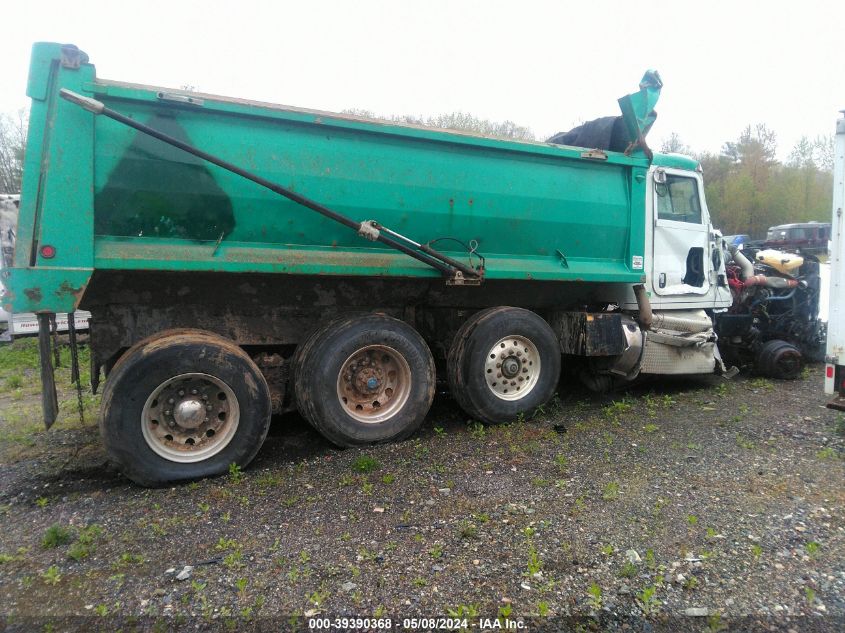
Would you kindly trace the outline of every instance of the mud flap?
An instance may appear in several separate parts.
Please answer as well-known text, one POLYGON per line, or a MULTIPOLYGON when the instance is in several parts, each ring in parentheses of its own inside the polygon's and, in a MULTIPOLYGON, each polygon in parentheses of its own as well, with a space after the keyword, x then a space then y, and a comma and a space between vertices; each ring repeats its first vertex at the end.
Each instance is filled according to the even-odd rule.
POLYGON ((39 313, 37 316, 39 328, 38 338, 40 361, 40 370, 42 386, 42 408, 45 427, 49 430, 56 420, 58 412, 58 405, 51 346, 51 314, 39 313))

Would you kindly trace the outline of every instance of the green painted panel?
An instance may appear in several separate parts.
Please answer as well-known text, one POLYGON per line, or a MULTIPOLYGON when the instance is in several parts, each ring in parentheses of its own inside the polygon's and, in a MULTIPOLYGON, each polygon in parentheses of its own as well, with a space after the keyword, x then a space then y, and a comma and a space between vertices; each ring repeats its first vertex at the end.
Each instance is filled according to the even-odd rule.
POLYGON ((38 268, 13 268, 2 272, 4 276, 3 282, 7 292, 3 297, 3 306, 5 310, 15 313, 34 312, 43 312, 64 313, 73 312, 78 306, 92 273, 92 269, 38 268))
MULTIPOLYGON (((438 272, 381 244, 364 241, 356 233, 225 170, 199 160, 110 119, 96 116, 56 97, 60 86, 100 99, 111 108, 311 198, 359 222, 372 219, 421 243, 439 239, 435 247, 464 262, 468 255, 457 242, 476 242, 485 259, 488 279, 530 279, 632 283, 641 280, 645 236, 645 177, 649 164, 645 157, 608 152, 602 161, 578 148, 501 140, 192 93, 194 104, 168 100, 160 89, 98 80, 92 65, 83 62, 75 68, 61 63, 61 47, 44 43, 35 47, 29 85, 33 102, 16 267, 45 271, 38 283, 55 281, 68 269, 130 269, 436 277, 438 272), (55 258, 43 260, 37 249, 47 243, 56 248, 55 258)), ((43 310, 68 303, 49 290, 38 304, 43 310)), ((28 304, 17 291, 11 302, 16 312, 28 304)), ((12 285, 30 284, 30 269, 12 285)), ((649 93, 642 106, 652 108, 655 96, 649 93)))

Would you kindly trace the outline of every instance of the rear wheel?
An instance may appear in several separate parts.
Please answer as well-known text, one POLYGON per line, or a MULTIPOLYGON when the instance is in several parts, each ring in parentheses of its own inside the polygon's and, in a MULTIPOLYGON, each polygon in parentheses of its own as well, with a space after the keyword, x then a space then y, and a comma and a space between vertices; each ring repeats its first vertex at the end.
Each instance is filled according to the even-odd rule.
POLYGON ((448 378, 452 394, 467 414, 483 422, 498 423, 512 421, 549 400, 555 392, 560 375, 561 359, 560 346, 553 331, 546 321, 531 311, 510 307, 498 307, 482 311, 471 317, 459 330, 455 337, 447 358, 448 378))
POLYGON ((427 345, 417 332, 406 323, 384 315, 375 314, 337 319, 311 335, 302 345, 296 356, 295 379, 294 387, 299 411, 319 432, 336 445, 344 447, 397 440, 410 436, 421 425, 432 403, 435 384, 434 361, 427 345))
POLYGON ((100 429, 109 456, 125 475, 137 483, 149 486, 216 475, 225 472, 233 462, 244 467, 253 459, 265 439, 270 421, 270 399, 267 384, 259 369, 244 351, 232 342, 212 334, 196 330, 182 330, 161 333, 140 342, 128 350, 114 367, 104 388, 100 429))
POLYGON ((800 350, 794 346, 782 340, 770 340, 763 345, 756 358, 755 367, 758 372, 768 377, 777 379, 792 380, 798 378, 804 366, 804 361, 800 350))

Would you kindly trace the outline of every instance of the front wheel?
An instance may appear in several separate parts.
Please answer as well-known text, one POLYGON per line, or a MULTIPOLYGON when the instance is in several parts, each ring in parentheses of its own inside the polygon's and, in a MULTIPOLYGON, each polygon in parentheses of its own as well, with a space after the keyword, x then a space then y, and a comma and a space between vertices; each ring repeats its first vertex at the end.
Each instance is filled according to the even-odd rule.
POLYGON ((466 413, 482 422, 499 423, 512 421, 549 400, 554 393, 560 377, 561 359, 560 345, 551 327, 538 315, 525 309, 512 307, 498 307, 479 312, 466 321, 456 335, 447 358, 448 379, 453 396, 466 413))
POLYGON ((232 463, 245 466, 255 457, 267 434, 271 413, 269 389, 259 369, 244 351, 232 342, 210 333, 194 330, 161 333, 136 344, 117 362, 104 388, 100 429, 109 456, 126 476, 141 485, 152 486, 216 475, 226 472, 232 463))

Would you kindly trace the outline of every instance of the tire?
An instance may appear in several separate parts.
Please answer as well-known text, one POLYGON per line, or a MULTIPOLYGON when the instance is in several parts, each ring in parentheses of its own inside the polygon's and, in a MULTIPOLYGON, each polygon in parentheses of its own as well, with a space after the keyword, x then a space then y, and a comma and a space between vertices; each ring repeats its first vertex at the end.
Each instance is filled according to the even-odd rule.
POLYGON ((793 380, 799 377, 804 366, 804 359, 799 349, 783 340, 770 340, 765 343, 757 354, 755 365, 756 370, 767 377, 785 380, 793 380))
POLYGON ((463 410, 473 418, 486 423, 502 423, 514 421, 522 414, 531 412, 551 398, 556 390, 560 376, 561 362, 560 345, 554 332, 546 321, 533 312, 521 308, 498 307, 481 311, 473 316, 458 330, 447 357, 447 372, 451 393, 463 410), (509 380, 504 380, 502 367, 505 363, 512 374, 509 380))
POLYGON ((134 345, 115 364, 105 385, 101 410, 100 431, 109 457, 128 478, 142 486, 157 486, 174 482, 213 476, 227 472, 232 463, 245 468, 255 456, 266 438, 271 416, 270 394, 266 381, 257 366, 242 349, 230 341, 202 330, 181 329, 158 333, 134 345))
POLYGON ((340 447, 347 447, 401 440, 413 434, 422 423, 432 403, 435 389, 435 368, 432 354, 422 337, 406 323, 386 315, 372 314, 339 318, 313 333, 300 347, 296 354, 294 390, 298 409, 311 425, 332 443, 340 447))

